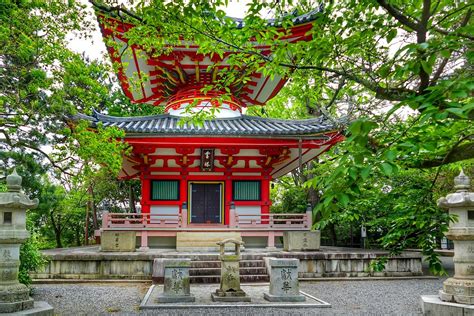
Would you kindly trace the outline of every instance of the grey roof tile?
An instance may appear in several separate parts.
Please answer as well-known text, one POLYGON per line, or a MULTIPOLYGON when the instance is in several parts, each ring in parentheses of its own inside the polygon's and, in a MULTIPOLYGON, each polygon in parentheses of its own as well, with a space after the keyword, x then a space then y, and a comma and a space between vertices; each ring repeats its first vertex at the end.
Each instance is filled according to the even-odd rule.
POLYGON ((217 118, 204 121, 202 126, 190 121, 184 122, 184 124, 179 124, 180 117, 172 116, 168 114, 142 117, 115 117, 101 114, 94 112, 93 116, 79 115, 75 116, 73 120, 85 119, 91 122, 94 127, 100 122, 105 126, 114 126, 124 130, 127 134, 170 135, 218 135, 241 136, 245 135, 256 136, 300 136, 311 135, 334 130, 336 129, 333 123, 322 117, 302 120, 286 120, 266 118, 245 115, 235 118, 217 118))

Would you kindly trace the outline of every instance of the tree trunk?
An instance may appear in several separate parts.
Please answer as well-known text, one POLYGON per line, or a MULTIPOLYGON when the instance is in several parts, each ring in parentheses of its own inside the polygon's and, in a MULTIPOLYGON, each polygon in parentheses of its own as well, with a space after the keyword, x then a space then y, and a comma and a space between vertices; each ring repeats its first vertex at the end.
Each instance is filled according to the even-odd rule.
POLYGON ((329 231, 331 238, 331 246, 337 246, 337 236, 335 226, 336 225, 332 223, 328 225, 329 231))
POLYGON ((60 228, 61 222, 61 217, 62 216, 58 215, 59 218, 57 223, 54 217, 54 210, 49 213, 55 236, 56 244, 56 248, 63 248, 62 242, 61 239, 61 226, 60 228))
POLYGON ((92 186, 89 186, 88 190, 89 192, 89 196, 92 214, 93 223, 93 227, 94 231, 98 229, 97 210, 97 208, 95 202, 95 198, 93 188, 92 186))
POLYGON ((91 203, 90 198, 89 201, 87 203, 86 209, 85 222, 85 226, 84 231, 85 235, 84 240, 85 240, 84 244, 87 245, 88 245, 89 235, 89 212, 91 208, 91 203))
POLYGON ((75 230, 74 228, 75 234, 76 246, 80 246, 83 244, 81 244, 80 227, 78 226, 76 226, 75 230))
POLYGON ((135 193, 133 189, 133 185, 131 181, 129 183, 129 208, 132 213, 137 213, 135 202, 136 202, 135 193))
POLYGON ((60 232, 56 231, 55 230, 56 246, 58 248, 63 248, 62 242, 61 240, 61 236, 60 232))

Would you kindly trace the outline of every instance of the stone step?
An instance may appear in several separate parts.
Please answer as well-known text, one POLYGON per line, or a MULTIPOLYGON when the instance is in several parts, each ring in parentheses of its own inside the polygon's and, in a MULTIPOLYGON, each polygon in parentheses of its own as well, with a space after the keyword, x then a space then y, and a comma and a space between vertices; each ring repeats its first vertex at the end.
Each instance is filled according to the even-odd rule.
MULTIPOLYGON (((191 269, 196 268, 220 268, 220 261, 191 261, 191 269)), ((265 262, 262 260, 244 260, 240 261, 239 265, 241 268, 246 267, 265 267, 265 262)))
MULTIPOLYGON (((220 275, 200 275, 196 276, 190 276, 190 282, 193 283, 220 283, 220 275)), ((269 280, 269 276, 267 275, 241 275, 240 277, 240 281, 241 283, 262 282, 268 282, 269 280)))
MULTIPOLYGON (((187 254, 183 253, 185 254, 172 254, 158 255, 153 257, 156 258, 189 258, 193 261, 220 261, 220 256, 218 253, 208 254, 187 254)), ((241 253, 241 261, 256 260, 263 260, 264 255, 255 253, 241 253)))
MULTIPOLYGON (((221 273, 221 268, 191 268, 189 271, 190 276, 207 275, 220 275, 221 273)), ((238 270, 241 276, 246 275, 266 275, 268 270, 264 267, 242 267, 238 270)))

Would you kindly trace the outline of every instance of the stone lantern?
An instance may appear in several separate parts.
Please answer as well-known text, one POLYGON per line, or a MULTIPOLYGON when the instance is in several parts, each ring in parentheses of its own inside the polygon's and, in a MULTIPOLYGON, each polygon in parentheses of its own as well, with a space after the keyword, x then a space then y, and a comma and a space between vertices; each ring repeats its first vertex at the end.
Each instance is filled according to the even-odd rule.
POLYGON ((220 288, 215 291, 215 293, 211 293, 212 301, 219 302, 250 302, 251 298, 240 288, 240 273, 239 269, 241 257, 240 247, 245 243, 242 241, 230 238, 217 243, 220 247, 221 273, 220 288), (225 254, 226 243, 234 244, 235 248, 235 254, 225 254))
POLYGON ((26 209, 35 208, 38 204, 38 199, 30 200, 21 190, 22 177, 20 177, 14 169, 12 174, 8 175, 6 180, 7 186, 7 192, 0 192, 0 313, 14 313, 19 314, 28 313, 28 315, 39 313, 42 315, 52 315, 53 310, 46 302, 35 302, 29 296, 29 289, 18 281, 20 245, 28 239, 29 233, 26 229, 26 209))
POLYGON ((456 192, 438 200, 438 206, 442 208, 449 209, 449 213, 458 217, 457 222, 451 223, 448 231, 446 237, 454 242, 454 264, 455 272, 454 277, 447 279, 443 284, 443 289, 439 291, 439 296, 443 301, 474 305, 474 192, 469 192, 470 188, 470 179, 462 171, 454 180, 456 192))

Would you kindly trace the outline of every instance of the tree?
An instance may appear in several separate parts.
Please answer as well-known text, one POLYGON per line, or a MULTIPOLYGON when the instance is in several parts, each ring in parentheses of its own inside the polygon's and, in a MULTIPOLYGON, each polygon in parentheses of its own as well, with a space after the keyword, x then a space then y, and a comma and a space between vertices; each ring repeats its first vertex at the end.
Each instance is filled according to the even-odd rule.
MULTIPOLYGON (((320 179, 317 170, 299 173, 303 176, 316 175, 307 185, 324 193, 316 209, 317 214, 327 218, 336 213, 350 215, 352 211, 346 207, 363 196, 367 181, 393 182, 399 171, 408 168, 437 168, 430 179, 432 190, 439 179, 443 166, 472 159, 474 155, 474 106, 472 95, 474 88, 472 63, 474 59, 473 44, 472 4, 445 0, 403 1, 374 0, 329 2, 315 14, 312 39, 306 42, 290 43, 280 40, 285 34, 276 27, 270 27, 261 17, 272 11, 278 24, 290 27, 293 9, 306 12, 318 6, 312 1, 294 3, 290 1, 262 2, 254 0, 249 3, 247 14, 240 28, 219 8, 225 2, 177 1, 167 2, 155 1, 148 4, 138 2, 132 11, 118 6, 113 7, 94 2, 95 6, 140 26, 130 30, 126 35, 131 42, 146 49, 166 52, 166 45, 180 43, 184 39, 193 41, 200 45, 200 52, 219 54, 229 50, 235 53, 228 60, 239 70, 238 74, 232 71, 220 77, 214 88, 224 90, 235 76, 256 71, 284 76, 291 75, 291 82, 279 96, 263 109, 253 109, 254 114, 274 116, 302 117, 314 115, 326 115, 346 129, 347 135, 345 142, 333 150, 328 163, 333 167, 330 176, 320 179), (272 48, 272 55, 262 55, 249 39, 272 48), (347 124, 340 121, 345 116, 347 124), (288 101, 294 106, 288 108, 288 101)), ((396 253, 405 246, 404 224, 409 225, 413 218, 405 215, 396 226, 396 233, 386 235, 384 246, 396 253)), ((430 256, 434 245, 422 245, 422 239, 430 237, 431 226, 419 225, 412 233, 417 244, 430 256)), ((414 213, 433 203, 433 195, 426 189, 419 205, 414 205, 406 211, 414 213)), ((426 211, 435 215, 435 207, 426 211)))

